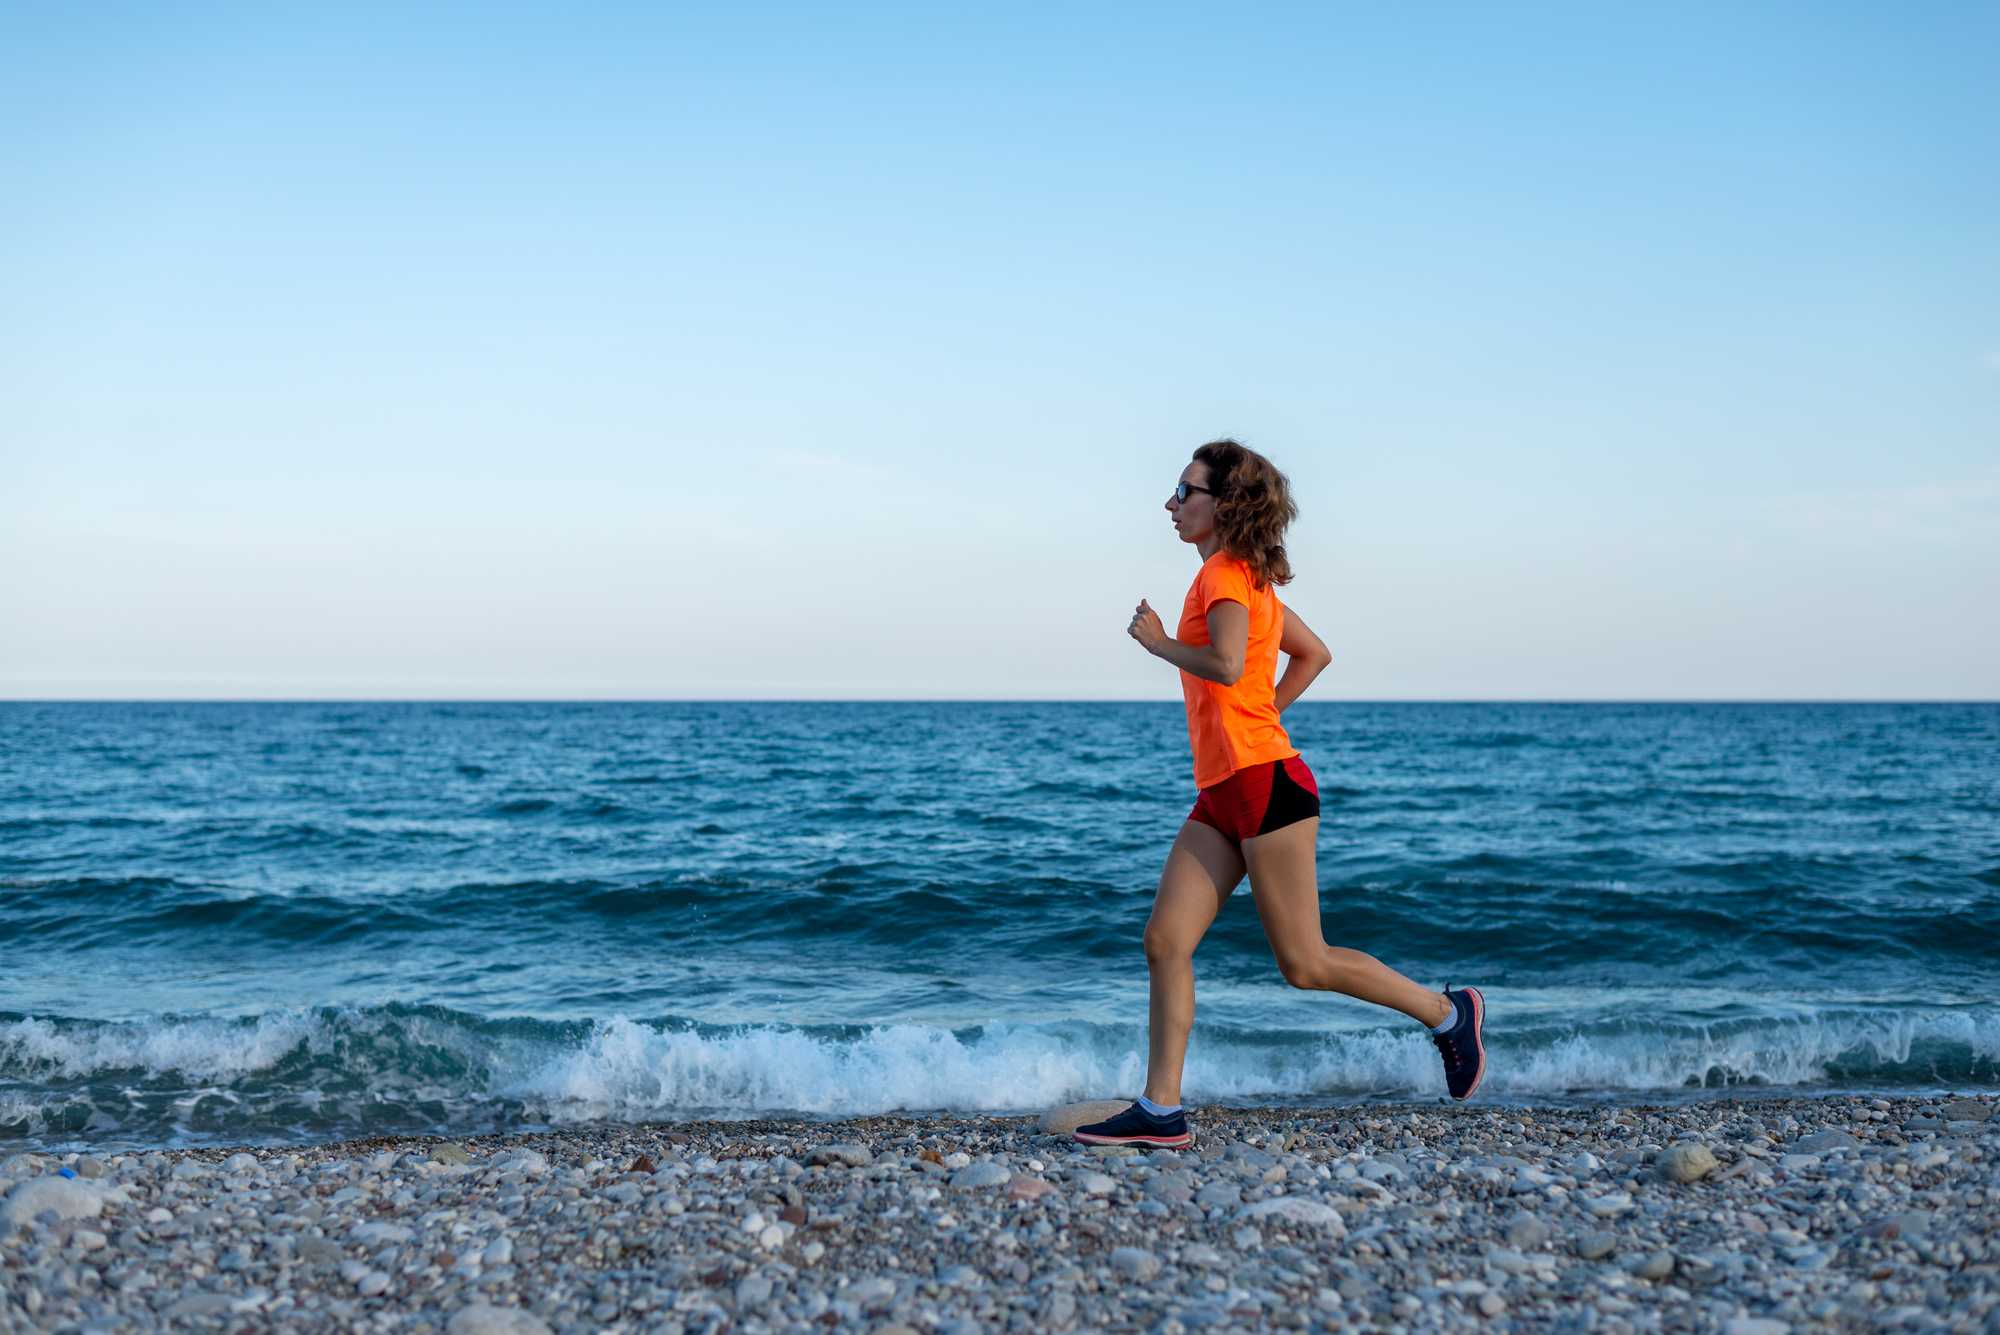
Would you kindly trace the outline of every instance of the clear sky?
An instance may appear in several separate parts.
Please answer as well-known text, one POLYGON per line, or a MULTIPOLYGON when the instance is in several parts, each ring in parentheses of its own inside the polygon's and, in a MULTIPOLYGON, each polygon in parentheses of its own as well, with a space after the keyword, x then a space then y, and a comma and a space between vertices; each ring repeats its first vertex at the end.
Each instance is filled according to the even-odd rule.
POLYGON ((1196 566, 1161 506, 1194 444, 1234 433, 1289 472, 1301 509, 1287 599, 1335 650, 1324 698, 2000 698, 2000 5, 1684 4, 1261 6, 53 5, 0 9, 0 697, 1177 698, 1177 675, 1123 633, 1141 595, 1172 617, 1196 566))

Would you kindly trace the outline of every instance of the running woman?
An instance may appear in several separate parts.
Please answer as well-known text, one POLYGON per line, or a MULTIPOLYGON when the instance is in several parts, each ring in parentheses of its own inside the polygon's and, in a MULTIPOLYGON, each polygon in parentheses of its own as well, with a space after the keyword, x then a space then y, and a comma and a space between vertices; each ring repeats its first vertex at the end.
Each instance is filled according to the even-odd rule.
POLYGON ((1402 1012, 1432 1031, 1452 1098, 1469 1098, 1484 1077, 1483 997, 1475 987, 1431 992, 1362 951, 1328 945, 1322 937, 1315 856, 1320 809, 1316 781, 1280 723, 1280 715, 1331 661, 1325 644, 1274 592, 1294 576, 1282 540, 1297 511, 1284 476, 1267 458, 1225 438, 1198 447, 1165 506, 1182 541, 1195 547, 1202 559, 1173 637, 1143 599, 1127 629, 1143 648, 1180 669, 1199 798, 1168 853, 1143 941, 1150 979, 1148 1076, 1139 1101, 1109 1119, 1077 1128, 1074 1139, 1087 1143, 1180 1147, 1193 1142, 1181 1100, 1182 1069, 1194 1013, 1192 953, 1247 871, 1261 921, 1284 979, 1294 987, 1338 992, 1402 1012), (1282 678, 1274 679, 1280 650, 1289 658, 1282 678))

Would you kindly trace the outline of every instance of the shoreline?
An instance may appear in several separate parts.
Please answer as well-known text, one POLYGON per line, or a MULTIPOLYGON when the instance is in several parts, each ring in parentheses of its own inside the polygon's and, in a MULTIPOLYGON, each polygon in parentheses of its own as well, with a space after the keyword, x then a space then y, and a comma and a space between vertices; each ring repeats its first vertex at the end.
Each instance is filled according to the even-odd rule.
POLYGON ((493 1331, 906 1329, 914 1331, 1451 1328, 1461 1326, 1772 1331, 1810 1324, 1987 1331, 2000 1316, 2000 1097, 1879 1095, 1745 1096, 1578 1107, 1382 1103, 1194 1110, 1195 1146, 1178 1153, 1083 1147, 1023 1116, 940 1115, 600 1125, 463 1138, 384 1136, 312 1146, 0 1155, 0 1329, 139 1329, 157 1327, 493 1331))

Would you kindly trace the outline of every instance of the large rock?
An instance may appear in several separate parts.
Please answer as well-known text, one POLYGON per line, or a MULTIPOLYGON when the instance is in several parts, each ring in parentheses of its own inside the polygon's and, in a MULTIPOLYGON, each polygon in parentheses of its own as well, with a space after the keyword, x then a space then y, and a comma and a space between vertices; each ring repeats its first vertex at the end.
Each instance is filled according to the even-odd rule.
POLYGON ((1661 1154, 1657 1166, 1660 1175, 1667 1180, 1685 1184, 1697 1181, 1711 1173, 1717 1166, 1717 1160, 1707 1146, 1695 1143, 1673 1145, 1661 1154))
POLYGON ((1794 1145, 1794 1150, 1801 1154, 1823 1153, 1845 1149, 1859 1149, 1862 1143, 1852 1135, 1837 1129, 1826 1129, 1801 1137, 1794 1145))
POLYGON ((1039 1128, 1043 1133, 1067 1135, 1082 1125, 1104 1120, 1121 1112, 1131 1105, 1132 1100, 1091 1100, 1059 1106, 1046 1111, 1040 1120, 1039 1128))
POLYGON ((12 1229, 24 1225, 44 1210, 54 1210, 60 1219, 94 1218, 102 1214, 107 1193, 87 1180, 48 1176, 30 1180, 17 1186, 0 1205, 0 1229, 12 1229))
POLYGON ((815 1147, 808 1153, 807 1162, 816 1165, 844 1165, 850 1167, 863 1167, 873 1163, 873 1152, 863 1145, 848 1143, 834 1143, 815 1147))
POLYGON ((1994 1114, 1993 1106, 1980 1100, 1965 1098, 1960 1098, 1946 1103, 1941 1110, 1942 1116, 1949 1121, 1961 1121, 1984 1122, 1990 1120, 1994 1114))

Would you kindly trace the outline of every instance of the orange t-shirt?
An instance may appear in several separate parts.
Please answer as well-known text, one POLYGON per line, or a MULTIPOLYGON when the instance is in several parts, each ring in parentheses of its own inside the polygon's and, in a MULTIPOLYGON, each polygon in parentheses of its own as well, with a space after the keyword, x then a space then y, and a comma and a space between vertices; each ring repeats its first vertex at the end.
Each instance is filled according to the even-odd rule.
POLYGON ((1238 769, 1298 755, 1279 719, 1275 698, 1276 663, 1284 622, 1284 609, 1272 586, 1256 587, 1248 563, 1220 549, 1204 562, 1187 595, 1176 637, 1182 643, 1200 646, 1211 644, 1206 615, 1216 601, 1240 602, 1250 613, 1244 668, 1235 684, 1228 686, 1181 672, 1196 784, 1201 789, 1222 782, 1238 769))

